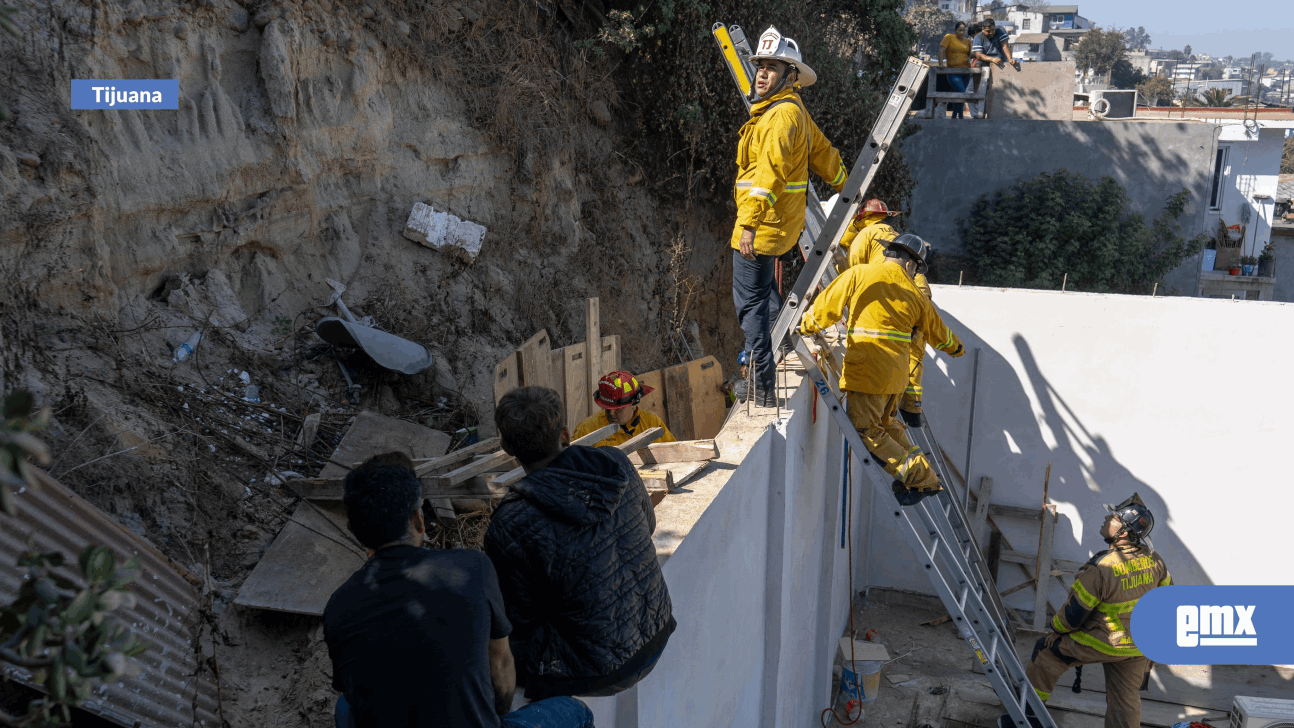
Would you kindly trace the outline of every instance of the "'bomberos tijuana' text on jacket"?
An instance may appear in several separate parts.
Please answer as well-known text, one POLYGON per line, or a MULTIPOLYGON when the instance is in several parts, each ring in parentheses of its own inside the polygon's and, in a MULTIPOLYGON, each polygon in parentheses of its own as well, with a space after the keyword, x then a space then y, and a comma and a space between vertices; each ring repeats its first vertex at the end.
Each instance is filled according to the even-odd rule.
POLYGON ((1131 637, 1131 624, 1133 609, 1140 598, 1154 588, 1170 585, 1172 580, 1165 562, 1158 554, 1144 546, 1125 545, 1095 554, 1078 572, 1066 602, 1053 619, 1051 627, 1061 634, 1067 634, 1077 642, 1108 655, 1132 657, 1141 656, 1131 637))

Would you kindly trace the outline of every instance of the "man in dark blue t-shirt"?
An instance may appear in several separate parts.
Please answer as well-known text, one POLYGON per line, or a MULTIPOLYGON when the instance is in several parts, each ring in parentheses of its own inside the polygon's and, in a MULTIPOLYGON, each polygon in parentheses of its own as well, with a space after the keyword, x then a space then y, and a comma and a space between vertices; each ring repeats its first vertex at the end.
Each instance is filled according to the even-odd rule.
POLYGON ((474 550, 429 550, 422 548, 425 530, 421 508, 422 487, 407 457, 397 454, 375 458, 346 476, 344 495, 350 530, 369 551, 369 560, 331 596, 324 613, 324 635, 333 667, 333 687, 343 693, 337 704, 337 728, 429 728, 433 727, 522 728, 539 725, 557 728, 592 728, 592 715, 587 706, 571 697, 536 702, 509 714, 515 688, 515 670, 508 638, 511 631, 494 567, 484 553, 474 550))
POLYGON ((1012 57, 1009 42, 1009 36, 1004 29, 997 27, 995 22, 991 17, 981 22, 981 32, 974 36, 971 57, 982 64, 994 64, 1001 68, 1007 63, 1011 63, 1016 70, 1020 71, 1020 63, 1012 57))

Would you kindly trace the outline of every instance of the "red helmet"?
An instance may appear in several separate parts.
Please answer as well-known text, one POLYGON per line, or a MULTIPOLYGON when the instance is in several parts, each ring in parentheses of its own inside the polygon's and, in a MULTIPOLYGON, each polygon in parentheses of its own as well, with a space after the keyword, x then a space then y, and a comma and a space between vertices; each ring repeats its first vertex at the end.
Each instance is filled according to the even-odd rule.
POLYGON ((651 393, 655 389, 642 385, 629 371, 613 371, 600 379, 597 392, 594 398, 595 403, 600 407, 607 410, 617 410, 638 403, 644 395, 651 393))
POLYGON ((885 203, 875 197, 866 201, 863 207, 859 209, 855 219, 862 220, 867 214, 878 214, 886 216, 890 216, 898 213, 890 211, 885 203))

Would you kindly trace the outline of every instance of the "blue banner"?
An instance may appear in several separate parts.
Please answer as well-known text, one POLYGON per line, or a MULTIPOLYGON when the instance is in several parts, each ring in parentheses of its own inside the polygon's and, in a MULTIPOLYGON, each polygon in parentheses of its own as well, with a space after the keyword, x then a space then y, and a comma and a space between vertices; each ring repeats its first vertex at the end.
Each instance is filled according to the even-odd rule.
POLYGON ((1294 664, 1294 586, 1208 586, 1175 585, 1153 589, 1140 599, 1133 612, 1132 637, 1137 647, 1150 660, 1164 664, 1220 664, 1255 665, 1294 664))
POLYGON ((71 109, 105 109, 110 110, 135 109, 178 110, 178 79, 144 80, 111 79, 99 80, 73 79, 71 89, 71 109))

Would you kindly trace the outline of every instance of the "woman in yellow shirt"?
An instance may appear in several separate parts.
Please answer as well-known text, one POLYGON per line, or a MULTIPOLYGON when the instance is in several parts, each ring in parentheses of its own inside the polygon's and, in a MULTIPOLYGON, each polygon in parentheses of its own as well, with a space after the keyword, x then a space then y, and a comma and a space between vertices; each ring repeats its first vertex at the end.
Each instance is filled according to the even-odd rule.
MULTIPOLYGON (((939 59, 942 67, 955 68, 970 68, 970 53, 973 43, 967 32, 966 23, 958 21, 955 26, 953 33, 946 34, 940 43, 939 59)), ((940 74, 940 80, 946 80, 947 88, 943 89, 965 93, 969 80, 969 74, 940 74)), ((954 119, 964 118, 964 102, 949 102, 948 107, 954 119)))

